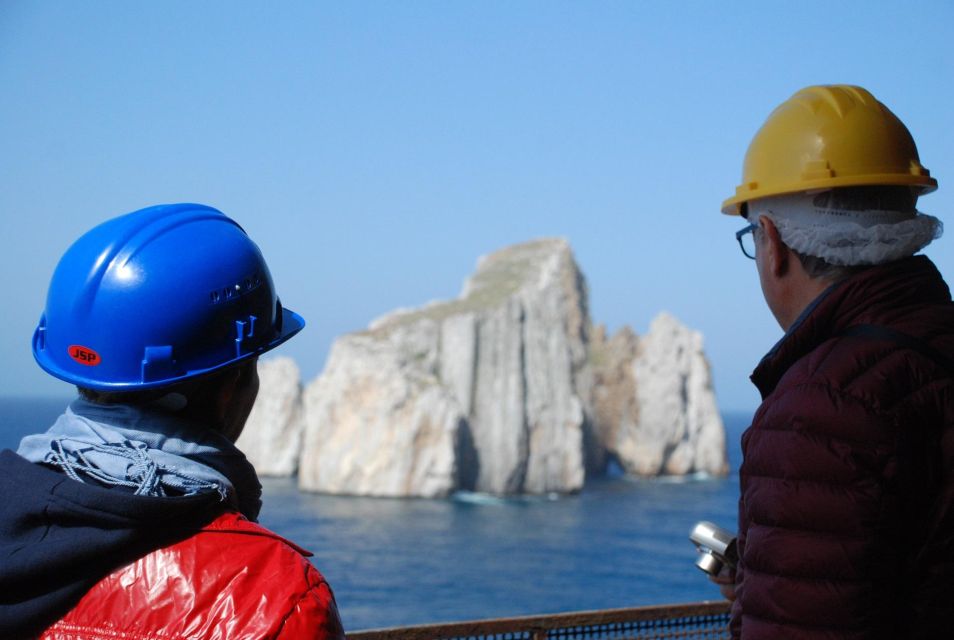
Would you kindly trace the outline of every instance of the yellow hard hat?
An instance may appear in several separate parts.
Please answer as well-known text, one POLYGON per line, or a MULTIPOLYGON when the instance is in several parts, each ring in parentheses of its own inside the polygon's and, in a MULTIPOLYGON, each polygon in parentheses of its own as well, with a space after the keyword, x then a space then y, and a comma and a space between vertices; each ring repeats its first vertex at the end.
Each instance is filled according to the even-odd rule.
POLYGON ((810 86, 799 91, 773 111, 750 143, 744 160, 742 184, 737 187, 735 195, 722 202, 722 213, 739 216, 742 204, 757 198, 828 188, 873 185, 909 186, 919 195, 936 190, 937 182, 921 164, 913 138, 903 123, 870 93, 861 87, 846 85, 810 86))

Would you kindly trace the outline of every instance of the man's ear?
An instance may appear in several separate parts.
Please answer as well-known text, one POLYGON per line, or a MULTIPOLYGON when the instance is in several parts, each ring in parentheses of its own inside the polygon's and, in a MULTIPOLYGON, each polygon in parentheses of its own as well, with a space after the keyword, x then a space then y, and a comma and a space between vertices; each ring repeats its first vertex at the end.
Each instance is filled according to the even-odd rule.
POLYGON ((759 250, 764 250, 764 263, 771 274, 776 277, 782 277, 787 274, 790 267, 791 253, 789 249, 782 241, 779 233, 772 220, 765 216, 760 216, 759 222, 762 233, 762 241, 759 246, 759 250))

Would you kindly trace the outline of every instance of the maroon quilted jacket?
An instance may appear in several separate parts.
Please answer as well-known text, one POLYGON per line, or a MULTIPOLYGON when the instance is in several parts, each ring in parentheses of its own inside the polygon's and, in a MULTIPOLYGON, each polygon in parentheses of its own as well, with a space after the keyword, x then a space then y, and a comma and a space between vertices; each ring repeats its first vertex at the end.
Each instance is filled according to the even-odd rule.
POLYGON ((954 638, 954 308, 947 285, 928 258, 919 256, 864 271, 832 287, 813 304, 758 366, 752 377, 764 400, 744 436, 739 517, 740 562, 732 623, 733 637, 746 639, 861 638, 954 638))

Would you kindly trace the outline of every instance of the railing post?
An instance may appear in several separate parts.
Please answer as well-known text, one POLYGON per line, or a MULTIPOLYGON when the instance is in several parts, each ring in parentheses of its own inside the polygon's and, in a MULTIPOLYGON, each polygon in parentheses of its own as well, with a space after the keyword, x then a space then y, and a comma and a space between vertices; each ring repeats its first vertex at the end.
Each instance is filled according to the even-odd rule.
POLYGON ((548 631, 545 629, 538 629, 533 630, 532 640, 547 640, 548 636, 548 631))

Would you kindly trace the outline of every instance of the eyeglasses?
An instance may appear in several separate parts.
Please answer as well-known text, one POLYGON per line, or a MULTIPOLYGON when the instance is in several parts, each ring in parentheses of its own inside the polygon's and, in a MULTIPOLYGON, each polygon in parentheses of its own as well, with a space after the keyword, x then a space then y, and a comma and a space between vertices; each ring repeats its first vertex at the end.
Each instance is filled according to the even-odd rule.
POLYGON ((759 226, 755 224, 750 224, 735 233, 736 238, 744 255, 749 258, 755 260, 755 243, 754 232, 759 226))

